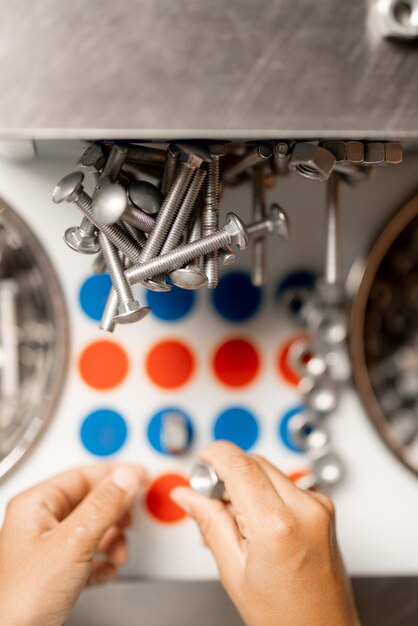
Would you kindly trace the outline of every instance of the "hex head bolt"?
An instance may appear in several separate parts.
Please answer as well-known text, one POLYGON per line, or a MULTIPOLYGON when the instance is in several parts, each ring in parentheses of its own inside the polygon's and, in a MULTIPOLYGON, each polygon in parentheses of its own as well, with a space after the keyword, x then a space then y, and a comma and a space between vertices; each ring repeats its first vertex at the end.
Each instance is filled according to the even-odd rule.
MULTIPOLYGON (((209 146, 209 152, 211 159, 208 165, 208 174, 205 204, 201 215, 202 223, 202 232, 204 236, 216 232, 219 228, 220 190, 220 159, 225 153, 225 146, 222 144, 213 144, 209 146)), ((204 259, 204 271, 208 280, 208 288, 214 288, 217 286, 219 277, 219 252, 215 251, 204 259)))
POLYGON ((267 144, 260 144, 252 149, 245 155, 235 163, 225 170, 223 177, 224 181, 229 184, 234 184, 239 175, 246 171, 248 169, 266 161, 271 158, 273 154, 273 150, 271 146, 267 144))
POLYGON ((105 179, 109 179, 112 182, 116 182, 121 172, 123 165, 125 162, 128 149, 126 146, 122 146, 118 144, 113 144, 103 168, 101 171, 100 175, 92 195, 93 198, 101 186, 105 179))
POLYGON ((99 236, 101 248, 111 280, 114 289, 115 289, 118 299, 118 312, 114 320, 122 324, 135 322, 140 320, 148 314, 150 310, 148 307, 141 307, 138 301, 134 299, 131 288, 125 276, 123 265, 116 248, 107 238, 102 232, 99 236))
POLYGON ((138 262, 140 257, 140 250, 136 243, 117 224, 113 225, 102 225, 97 222, 94 217, 92 207, 92 198, 84 191, 82 183, 84 176, 82 172, 74 172, 61 179, 53 191, 52 199, 56 204, 65 201, 75 204, 94 225, 99 231, 103 232, 114 245, 121 251, 134 263, 138 262))
POLYGON ((286 213, 278 204, 273 203, 266 214, 265 218, 259 221, 246 225, 246 229, 247 233, 250 238, 266 234, 272 234, 285 240, 290 239, 290 223, 286 213))
POLYGON ((104 166, 106 162, 108 153, 103 144, 99 143, 91 143, 85 149, 81 158, 81 165, 84 167, 89 167, 93 168, 97 170, 101 170, 104 166))
POLYGON ((164 200, 164 194, 154 185, 146 181, 135 181, 130 184, 128 190, 128 196, 132 204, 137 208, 149 215, 154 216, 158 213, 164 200))
MULTIPOLYGON (((153 229, 148 238, 141 255, 139 263, 148 263, 150 260, 158 255, 175 218, 181 202, 186 192, 195 171, 195 168, 186 163, 182 163, 179 168, 178 174, 167 194, 161 207, 153 229)), ((166 290, 168 286, 166 282, 157 279, 153 281, 151 276, 144 284, 147 288, 159 291, 166 290)))
POLYGON ((136 228, 148 233, 151 232, 155 225, 155 218, 154 218, 141 210, 128 205, 126 192, 120 185, 109 183, 99 189, 94 198, 92 204, 92 209, 95 220, 101 225, 113 224, 121 219, 129 223, 136 228))
POLYGON ((175 144, 170 144, 167 149, 167 153, 162 183, 161 188, 163 195, 166 195, 175 177, 178 165, 180 151, 179 147, 175 144))
MULTIPOLYGON (((197 241, 184 244, 165 254, 154 258, 145 264, 139 263, 126 270, 125 275, 130 285, 139 283, 153 276, 165 273, 173 269, 179 268, 191 261, 207 254, 216 249, 223 249, 226 245, 235 244, 241 250, 246 248, 248 244, 248 238, 244 224, 236 214, 230 213, 227 216, 227 222, 222 229, 197 241)), ((108 300, 100 326, 104 330, 112 331, 114 327, 114 319, 117 309, 117 296, 113 289, 108 300)))

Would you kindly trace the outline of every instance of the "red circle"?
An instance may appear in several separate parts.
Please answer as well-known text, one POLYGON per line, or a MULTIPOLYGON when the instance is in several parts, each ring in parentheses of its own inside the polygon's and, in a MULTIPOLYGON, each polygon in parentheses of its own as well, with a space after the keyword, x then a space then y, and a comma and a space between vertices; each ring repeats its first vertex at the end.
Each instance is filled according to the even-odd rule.
POLYGON ((98 340, 85 347, 79 358, 79 371, 82 378, 87 385, 99 390, 106 390, 114 388, 124 380, 127 374, 129 366, 129 359, 124 349, 118 344, 112 341, 106 340, 98 340))
POLYGON ((246 340, 238 338, 230 340, 225 342, 218 347, 213 358, 213 366, 215 374, 219 380, 227 386, 236 388, 248 385, 254 381, 260 369, 260 358, 254 345, 246 340))
MULTIPOLYGON (((286 382, 293 386, 297 386, 299 383, 301 378, 300 373, 294 369, 290 361, 290 351, 295 343, 305 340, 307 345, 309 338, 307 334, 301 333, 293 336, 281 346, 277 359, 277 368, 280 375, 286 382)), ((312 353, 306 351, 301 356, 301 365, 306 365, 312 357, 312 353)))
POLYGON ((290 473, 288 475, 289 480, 293 482, 297 482, 299 479, 303 478, 311 473, 308 469, 300 469, 302 470, 297 470, 290 473))
POLYGON ((187 516, 185 511, 170 499, 170 491, 176 487, 189 487, 189 483, 188 479, 181 475, 172 473, 162 475, 156 478, 150 486, 145 499, 146 505, 151 515, 159 521, 165 523, 175 523, 180 521, 187 516))
POLYGON ((185 344, 176 340, 164 340, 154 345, 147 354, 145 366, 148 375, 154 384, 165 389, 175 389, 187 383, 193 374, 195 367, 195 360, 191 349, 185 344))

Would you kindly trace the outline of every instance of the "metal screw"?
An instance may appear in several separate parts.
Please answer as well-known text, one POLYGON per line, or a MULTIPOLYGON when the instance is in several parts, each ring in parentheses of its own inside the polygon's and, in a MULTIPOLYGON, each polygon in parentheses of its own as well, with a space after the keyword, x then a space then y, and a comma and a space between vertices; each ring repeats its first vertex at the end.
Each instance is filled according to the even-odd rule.
POLYGON ((225 485, 219 478, 216 472, 212 466, 199 460, 193 470, 190 479, 190 485, 193 490, 203 496, 213 499, 221 500, 225 498, 225 485))
MULTIPOLYGON (((211 159, 208 165, 208 172, 207 189, 204 207, 202 213, 202 231, 203 235, 207 235, 217 231, 219 229, 220 191, 220 157, 225 154, 225 146, 222 144, 214 144, 209 146, 209 152, 211 159)), ((208 280, 208 288, 214 288, 217 286, 219 277, 219 254, 217 250, 204 259, 204 271, 208 280)))
POLYGON ((149 215, 153 216, 157 214, 159 211, 164 199, 163 193, 154 185, 146 181, 136 181, 131 183, 128 189, 128 195, 130 200, 134 206, 140 209, 149 215))
POLYGON ((220 250, 219 255, 221 261, 224 266, 229 266, 233 264, 236 260, 236 255, 231 246, 227 246, 222 250, 220 250))
POLYGON ((288 217, 282 208, 274 202, 263 220, 246 225, 246 230, 249 237, 255 237, 260 236, 260 234, 270 233, 287 240, 290 238, 290 225, 288 217))
POLYGON ((105 180, 108 179, 112 182, 116 182, 120 174, 127 155, 127 147, 117 144, 113 144, 104 166, 102 170, 92 195, 93 198, 105 180))
MULTIPOLYGON (((165 273, 173 269, 181 267, 190 261, 209 253, 216 249, 220 249, 232 243, 237 245, 239 249, 245 249, 249 243, 245 227, 240 218, 231 212, 227 216, 227 222, 222 229, 195 242, 184 244, 165 254, 154 258, 145 264, 141 263, 134 265, 125 272, 126 277, 131 285, 165 273)), ((100 327, 104 330, 112 330, 117 306, 117 298, 113 291, 109 297, 100 327)))
MULTIPOLYGON (((264 285, 267 271, 267 261, 266 230, 253 235, 253 254, 252 283, 255 287, 264 285)), ((253 173, 252 188, 253 192, 252 207, 252 215, 253 219, 258 221, 265 220, 266 216, 266 199, 265 172, 264 163, 256 165, 253 169, 253 173)))
MULTIPOLYGON (((180 288, 188 290, 194 290, 206 287, 208 283, 207 275, 200 269, 200 256, 191 262, 180 268, 174 270, 169 273, 169 277, 173 284, 180 288)), ((201 228, 200 209, 195 214, 189 233, 187 241, 189 243, 195 242, 201 238, 201 228)))
POLYGON ((88 145, 83 154, 81 158, 81 165, 85 167, 92 167, 97 170, 101 170, 104 166, 106 162, 108 152, 104 148, 103 144, 97 143, 93 143, 88 145))
POLYGON ((103 233, 100 233, 99 238, 102 252, 111 278, 112 284, 117 294, 118 300, 118 313, 115 317, 115 321, 119 323, 129 323, 138 321, 144 317, 149 313, 150 309, 146 307, 141 308, 139 302, 134 299, 131 289, 124 275, 124 269, 116 248, 106 237, 103 233))
POLYGON ((84 218, 79 227, 72 227, 66 230, 64 234, 64 240, 71 249, 83 254, 95 254, 100 251, 100 246, 96 232, 96 227, 86 218, 84 218))
POLYGON ((166 159, 166 151, 161 149, 153 148, 146 146, 130 146, 127 150, 126 156, 126 160, 151 165, 164 166, 166 159))
POLYGON ((260 144, 252 149, 251 151, 246 154, 238 161, 225 170, 223 177, 224 181, 230 184, 236 182, 237 177, 248 169, 271 158, 273 154, 273 151, 271 146, 267 144, 260 144))
POLYGON ((129 258, 134 263, 139 261, 140 255, 140 250, 136 243, 116 224, 111 226, 98 224, 93 215, 92 204, 92 199, 83 189, 82 182, 85 176, 80 172, 74 172, 61 179, 53 191, 52 199, 55 203, 59 203, 63 201, 74 203, 95 226, 99 230, 105 234, 111 242, 129 258))
POLYGON ((161 188, 163 195, 166 195, 175 177, 179 159, 180 151, 179 147, 175 144, 170 144, 167 149, 167 154, 165 166, 161 188))

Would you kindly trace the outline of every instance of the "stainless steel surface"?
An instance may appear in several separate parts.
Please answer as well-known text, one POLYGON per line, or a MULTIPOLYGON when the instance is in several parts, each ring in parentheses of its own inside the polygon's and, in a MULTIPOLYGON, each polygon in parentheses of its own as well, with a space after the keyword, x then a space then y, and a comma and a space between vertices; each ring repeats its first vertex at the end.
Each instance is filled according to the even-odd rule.
MULTIPOLYGON (((122 581, 102 587, 92 588, 84 592, 68 621, 66 626, 149 626, 238 626, 243 626, 243 622, 218 582, 146 582, 122 581)), ((352 580, 355 598, 362 626, 416 626, 418 619, 418 578, 413 577, 405 578, 400 577, 384 578, 356 578, 352 580)))
MULTIPOLYGON (((146 181, 133 181, 128 188, 128 193, 130 201, 138 208, 142 209, 146 213, 152 216, 156 215, 159 211, 164 198, 163 193, 154 185, 146 181)), ((170 153, 167 149, 167 160, 170 160, 170 153)))
POLYGON ((27 226, 8 205, 0 201, 0 392, 0 477, 5 475, 29 449, 44 427, 52 414, 62 391, 67 368, 69 333, 66 309, 61 289, 51 264, 43 249, 27 226))
MULTIPOLYGON (((206 187, 206 194, 204 206, 201 216, 202 220, 202 231, 203 235, 211 234, 219 229, 220 193, 220 158, 225 155, 225 146, 222 144, 213 144, 209 146, 209 151, 212 159, 208 165, 208 175, 206 187)), ((219 278, 219 251, 214 251, 204 259, 204 271, 207 277, 209 288, 216 288, 219 278)))

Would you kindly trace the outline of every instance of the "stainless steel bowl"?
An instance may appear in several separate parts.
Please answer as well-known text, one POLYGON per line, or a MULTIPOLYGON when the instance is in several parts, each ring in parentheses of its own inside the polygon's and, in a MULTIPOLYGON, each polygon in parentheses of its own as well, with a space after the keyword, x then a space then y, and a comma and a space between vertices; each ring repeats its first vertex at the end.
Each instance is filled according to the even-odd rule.
POLYGON ((69 344, 69 327, 65 303, 59 282, 49 259, 40 243, 22 219, 4 202, 0 199, 0 477, 4 476, 26 453, 52 416, 62 390, 68 364, 69 344))
POLYGON ((405 205, 385 227, 373 246, 366 261, 361 267, 356 263, 348 280, 353 298, 350 328, 350 341, 354 380, 359 394, 367 412, 385 442, 407 467, 418 475, 418 195, 405 205))

